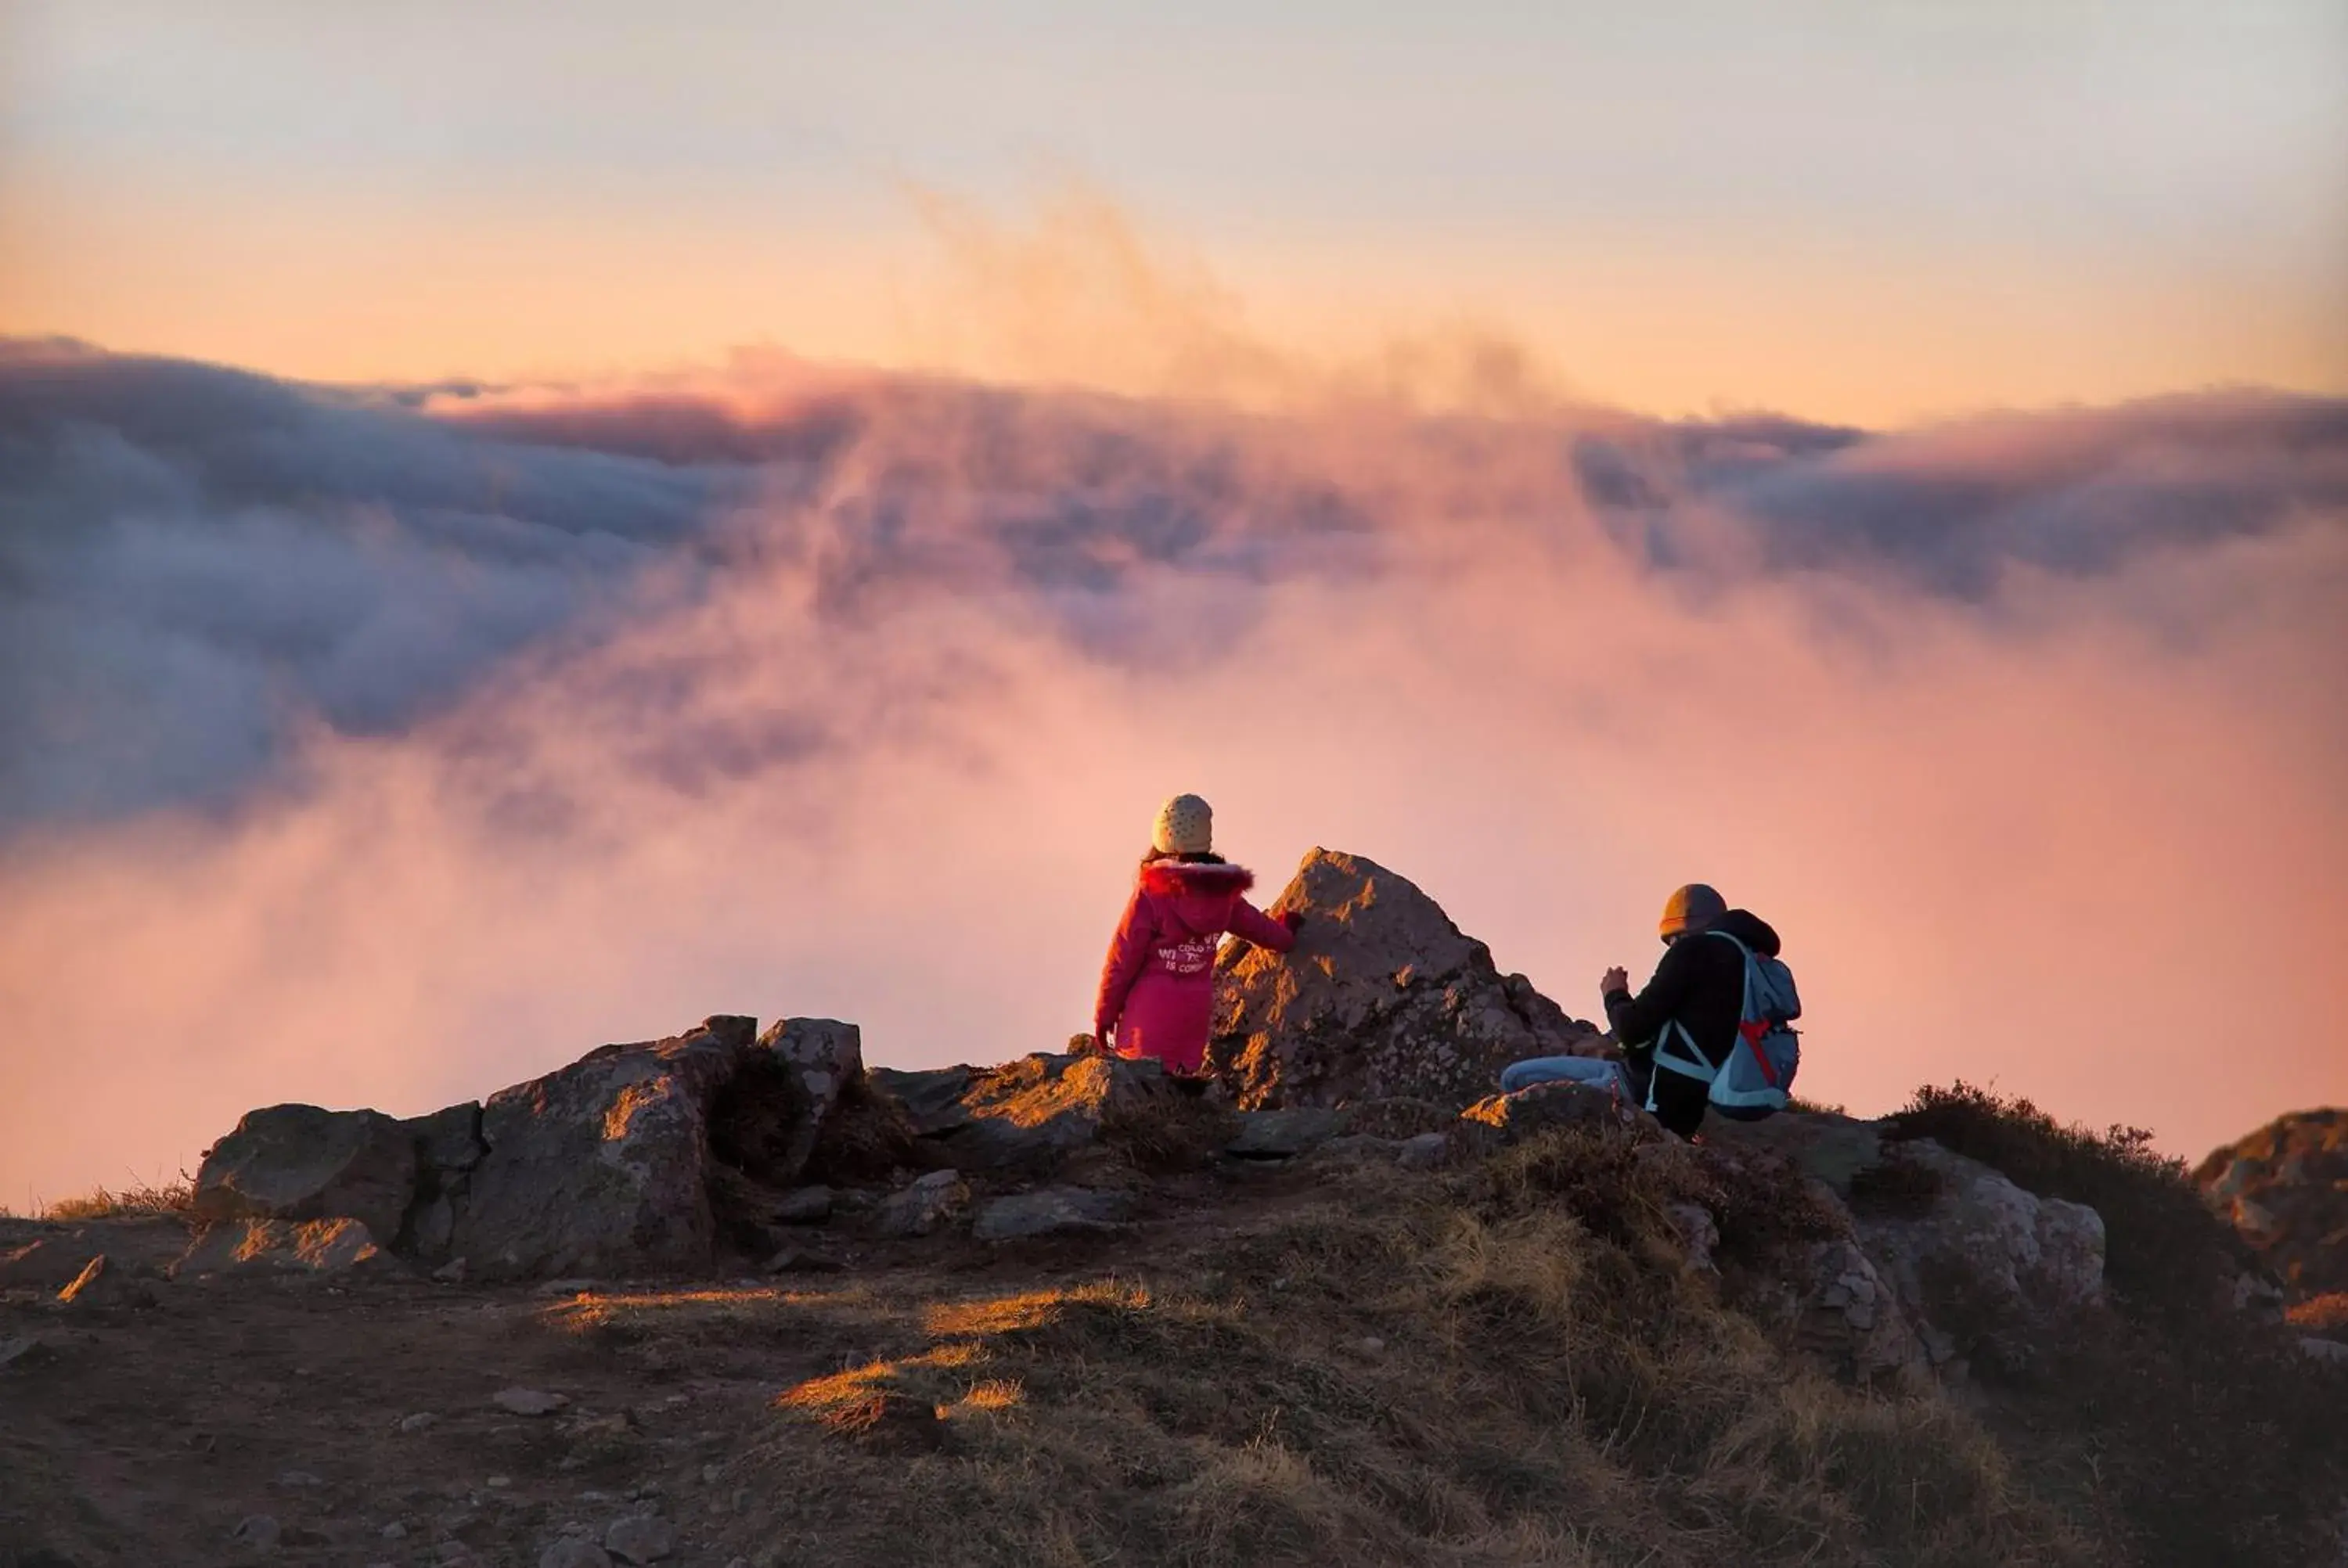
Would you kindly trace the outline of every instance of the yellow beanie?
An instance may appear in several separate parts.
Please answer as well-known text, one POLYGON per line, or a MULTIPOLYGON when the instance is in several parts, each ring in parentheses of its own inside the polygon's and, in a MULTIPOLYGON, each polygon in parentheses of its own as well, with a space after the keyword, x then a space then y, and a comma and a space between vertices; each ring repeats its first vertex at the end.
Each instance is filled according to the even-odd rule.
POLYGON ((1726 904, 1722 896, 1708 885, 1690 884, 1676 889, 1668 898, 1660 924, 1660 935, 1669 937, 1683 933, 1693 927, 1700 929, 1726 913, 1726 904))
POLYGON ((1184 794, 1169 798, 1158 813, 1153 834, 1153 848, 1161 855, 1210 854, 1212 849, 1212 810, 1207 802, 1195 794, 1184 794))

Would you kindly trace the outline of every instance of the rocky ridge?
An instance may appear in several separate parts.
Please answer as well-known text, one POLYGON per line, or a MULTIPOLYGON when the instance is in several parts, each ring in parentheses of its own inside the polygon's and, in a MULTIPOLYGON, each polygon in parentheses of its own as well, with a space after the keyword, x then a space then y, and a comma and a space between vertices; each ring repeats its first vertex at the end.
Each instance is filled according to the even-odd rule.
POLYGON ((2304 1299, 2348 1292, 2348 1110, 2333 1108, 2288 1114, 2206 1157, 2192 1173, 2207 1198, 2260 1255, 2290 1295, 2304 1299))
MULTIPOLYGON (((2093 1210, 2030 1194, 1983 1165, 1876 1123, 1818 1113, 1715 1127, 1704 1148, 1683 1145, 1608 1095, 1561 1084, 1506 1096, 1485 1093, 1504 1061, 1531 1052, 1600 1051, 1606 1040, 1509 974, 1409 881, 1362 857, 1315 849, 1272 907, 1305 913, 1307 939, 1293 955, 1227 954, 1220 976, 1216 1090, 1202 1097, 1178 1090, 1153 1063, 1043 1051, 994 1068, 868 1069, 856 1026, 836 1020, 716 1016, 664 1040, 605 1046, 548 1075, 417 1119, 289 1104, 252 1112, 205 1156, 195 1194, 203 1228, 177 1257, 129 1260, 134 1276, 409 1268, 448 1280, 555 1279, 837 1267, 824 1236, 908 1240, 952 1233, 991 1243, 1113 1232, 1147 1214, 1150 1163, 1204 1153, 1238 1165, 1372 1160, 1420 1169, 1463 1163, 1547 1130, 1574 1127, 1620 1140, 1671 1172, 1674 1220, 1694 1266, 1709 1269, 1741 1190, 1796 1184, 1804 1216, 1765 1268, 1744 1266, 1723 1287, 1851 1378, 1902 1382, 1961 1373, 1972 1355, 2015 1357, 2049 1317, 2099 1297, 2104 1236, 2093 1210), (1965 1325, 1941 1321, 1954 1282, 1962 1283, 1965 1325)), ((0 1261, 0 1282, 33 1279, 58 1290, 89 1260, 78 1245, 45 1241, 0 1261)))

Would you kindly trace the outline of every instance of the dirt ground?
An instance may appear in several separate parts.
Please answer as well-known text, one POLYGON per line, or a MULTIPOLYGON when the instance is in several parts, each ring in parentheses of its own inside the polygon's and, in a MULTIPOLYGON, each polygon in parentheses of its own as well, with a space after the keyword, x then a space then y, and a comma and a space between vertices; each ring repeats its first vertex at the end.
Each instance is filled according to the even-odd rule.
POLYGON ((1125 1234, 986 1245, 958 1236, 865 1244, 810 1229, 809 1245, 842 1266, 836 1272, 499 1287, 438 1284, 408 1270, 162 1280, 149 1271, 185 1245, 186 1231, 170 1219, 61 1226, 0 1221, 0 1247, 53 1235, 139 1265, 141 1302, 60 1307, 47 1288, 0 1293, 0 1348, 31 1336, 37 1347, 0 1369, 0 1568, 96 1568, 97 1564, 532 1564, 566 1536, 601 1542, 621 1519, 648 1515, 668 1525, 674 1545, 659 1561, 685 1566, 830 1561, 779 1548, 760 1477, 771 1471, 775 1442, 839 1445, 842 1440, 778 1401, 795 1387, 921 1347, 939 1309, 1049 1290, 1288 1200, 1300 1183, 1245 1173, 1160 1191, 1139 1225, 1125 1234), (511 1413, 495 1397, 514 1389, 561 1396, 561 1408, 536 1417, 511 1413), (768 1450, 756 1475, 733 1462, 761 1443, 768 1450))

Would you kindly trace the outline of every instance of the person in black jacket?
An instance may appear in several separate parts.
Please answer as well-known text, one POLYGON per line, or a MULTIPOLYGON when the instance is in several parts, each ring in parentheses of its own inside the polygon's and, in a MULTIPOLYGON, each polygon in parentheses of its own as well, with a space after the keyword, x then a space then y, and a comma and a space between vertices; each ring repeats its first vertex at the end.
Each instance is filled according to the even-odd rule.
POLYGON ((1699 1079, 1654 1066, 1654 1050, 1669 1027, 1676 1037, 1674 1050, 1692 1050, 1717 1068, 1737 1041, 1744 1000, 1745 957, 1729 942, 1701 939, 1707 931, 1724 931, 1762 957, 1776 957, 1781 947, 1776 930, 1746 910, 1728 908, 1721 895, 1708 886, 1692 883, 1670 895, 1659 928, 1666 950, 1646 987, 1632 996, 1625 968, 1609 968, 1600 985, 1608 1021, 1622 1047, 1624 1074, 1643 1102, 1652 1091, 1656 1117, 1665 1128, 1685 1138, 1697 1132, 1708 1102, 1708 1085, 1699 1079))

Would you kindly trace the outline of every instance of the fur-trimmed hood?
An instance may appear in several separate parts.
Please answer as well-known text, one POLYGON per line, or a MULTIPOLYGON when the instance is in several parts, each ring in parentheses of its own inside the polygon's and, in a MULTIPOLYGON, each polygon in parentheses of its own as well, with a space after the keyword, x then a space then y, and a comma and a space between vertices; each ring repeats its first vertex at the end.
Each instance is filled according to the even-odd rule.
POLYGON ((1148 862, 1139 870, 1139 884, 1145 891, 1163 897, 1204 896, 1235 896, 1244 894, 1255 885, 1253 874, 1243 866, 1224 863, 1191 862, 1163 859, 1148 862))

